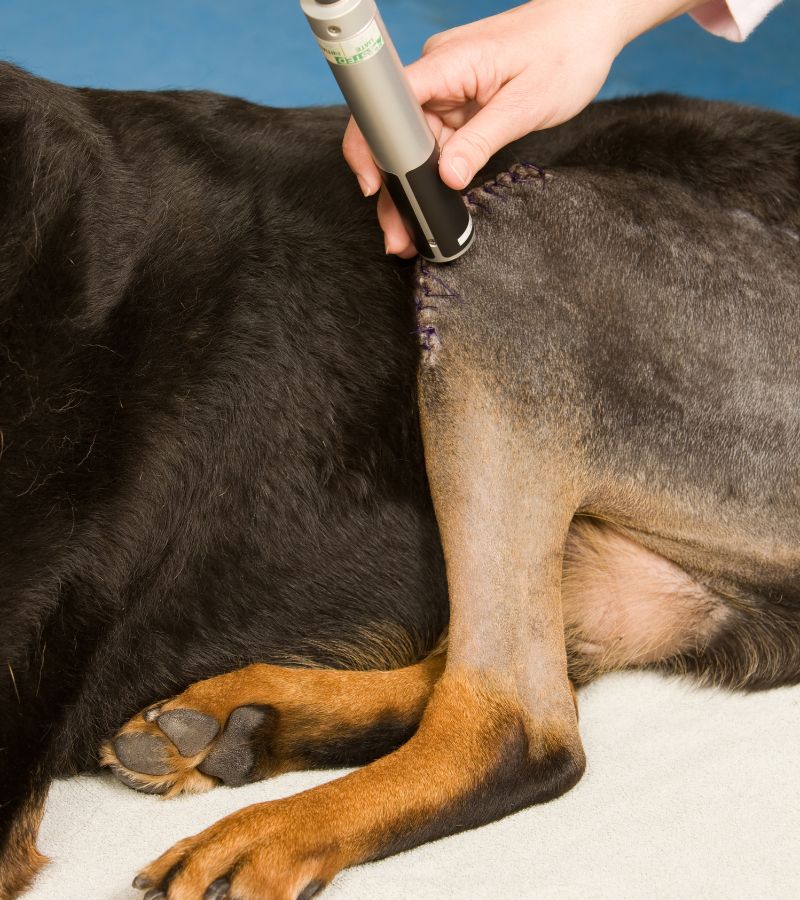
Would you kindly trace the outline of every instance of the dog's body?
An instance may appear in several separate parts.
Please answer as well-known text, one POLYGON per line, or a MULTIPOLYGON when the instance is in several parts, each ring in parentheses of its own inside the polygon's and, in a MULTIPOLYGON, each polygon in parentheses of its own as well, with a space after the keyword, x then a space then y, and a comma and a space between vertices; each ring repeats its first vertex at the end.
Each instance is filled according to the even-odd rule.
POLYGON ((305 796, 248 810, 162 857, 140 883, 165 887, 171 897, 221 896, 306 898, 340 869, 560 794, 580 777, 583 759, 569 684, 627 664, 695 672, 710 682, 752 688, 800 681, 800 600, 798 475, 800 123, 775 114, 661 97, 596 105, 566 127, 526 138, 495 159, 469 196, 479 232, 475 248, 453 267, 415 269, 385 258, 373 216, 340 160, 341 110, 277 111, 201 94, 121 94, 59 88, 5 67, 2 73, 3 218, 0 491, 2 659, 9 676, 0 689, 2 896, 21 889, 37 865, 33 844, 40 801, 50 778, 96 765, 98 748, 136 710, 203 678, 261 663, 200 684, 132 721, 104 754, 125 781, 149 790, 198 789, 304 766, 367 762, 414 738, 377 763, 305 796), (452 615, 447 656, 432 652, 448 622, 445 557, 452 615), (433 506, 426 481, 417 403, 418 341, 420 409, 433 506), (291 669, 301 663, 378 673, 291 669), (326 822, 312 836, 298 822, 326 822))

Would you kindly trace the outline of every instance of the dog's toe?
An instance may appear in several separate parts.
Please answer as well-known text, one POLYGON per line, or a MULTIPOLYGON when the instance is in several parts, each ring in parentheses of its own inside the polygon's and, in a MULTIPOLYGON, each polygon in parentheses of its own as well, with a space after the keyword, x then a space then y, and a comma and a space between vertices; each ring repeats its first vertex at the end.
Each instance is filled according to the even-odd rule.
POLYGON ((215 744, 212 750, 198 768, 201 773, 220 779, 225 785, 238 786, 252 780, 256 759, 254 748, 255 733, 277 716, 275 710, 269 706, 247 705, 236 708, 231 714, 222 735, 215 744))
POLYGON ((134 772, 150 775, 165 775, 171 773, 171 767, 164 742, 156 736, 143 732, 125 732, 118 735, 113 742, 114 750, 119 761, 128 769, 134 772))
POLYGON ((196 710, 184 708, 170 710, 159 715, 155 720, 159 727, 172 742, 180 754, 184 757, 194 756, 206 748, 216 736, 219 731, 219 724, 213 717, 196 710))

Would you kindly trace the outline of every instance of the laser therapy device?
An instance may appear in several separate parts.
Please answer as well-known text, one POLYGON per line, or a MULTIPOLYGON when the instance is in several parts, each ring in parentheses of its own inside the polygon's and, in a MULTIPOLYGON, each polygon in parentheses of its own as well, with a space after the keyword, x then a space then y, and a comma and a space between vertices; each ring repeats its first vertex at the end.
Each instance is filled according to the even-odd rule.
POLYGON ((375 0, 301 0, 301 7, 381 172, 385 183, 422 257, 435 262, 446 262, 456 259, 468 249, 474 236, 472 219, 459 193, 446 185, 438 174, 440 149, 405 76, 402 64, 376 6, 375 0))

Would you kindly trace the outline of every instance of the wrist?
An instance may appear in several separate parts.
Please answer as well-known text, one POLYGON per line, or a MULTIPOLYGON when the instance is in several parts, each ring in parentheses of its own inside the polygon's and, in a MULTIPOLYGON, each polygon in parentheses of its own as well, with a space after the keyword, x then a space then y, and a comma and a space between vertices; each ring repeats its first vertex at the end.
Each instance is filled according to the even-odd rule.
MULTIPOLYGON (((528 22, 534 31, 544 16, 567 24, 570 32, 583 35, 591 44, 593 50, 612 59, 637 35, 631 33, 638 25, 632 13, 631 7, 648 7, 647 0, 569 0, 530 0, 508 12, 521 14, 522 20, 520 32, 525 34, 528 22)), ((670 0, 654 0, 656 5, 670 6, 670 0)), ((698 5, 705 0, 698 0, 693 5, 698 5)), ((674 6, 677 0, 671 0, 674 6)))
POLYGON ((614 5, 617 9, 620 23, 622 42, 621 47, 626 45, 636 38, 659 25, 688 12, 703 4, 707 0, 614 0, 614 5))

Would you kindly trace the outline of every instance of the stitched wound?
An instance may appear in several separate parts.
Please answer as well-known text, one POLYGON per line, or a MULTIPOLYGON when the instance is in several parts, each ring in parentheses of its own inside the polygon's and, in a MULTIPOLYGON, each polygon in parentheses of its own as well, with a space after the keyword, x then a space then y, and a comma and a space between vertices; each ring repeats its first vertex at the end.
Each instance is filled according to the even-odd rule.
POLYGON ((508 189, 513 185, 524 182, 540 181, 544 190, 546 186, 546 180, 553 176, 543 168, 527 161, 523 161, 515 164, 508 170, 501 173, 494 179, 469 191, 465 196, 465 203, 472 213, 479 211, 490 212, 497 201, 504 202, 507 198, 504 194, 504 189, 508 189))
POLYGON ((427 265, 423 264, 420 268, 420 274, 417 280, 418 289, 415 300, 419 312, 428 299, 445 299, 463 302, 461 295, 446 284, 444 280, 427 265))
POLYGON ((431 351, 438 348, 441 344, 441 340, 438 335, 437 329, 432 325, 423 325, 411 332, 420 336, 420 345, 427 351, 431 351))
MULTIPOLYGON (((430 361, 443 342, 440 332, 434 323, 438 310, 447 308, 447 300, 463 305, 464 299, 460 293, 448 285, 441 274, 447 272, 447 267, 432 266, 423 262, 419 268, 414 296, 415 308, 418 319, 418 327, 411 332, 418 336, 421 348, 426 352, 430 361)), ((464 198, 465 203, 472 213, 483 211, 490 213, 494 206, 509 199, 511 189, 517 184, 540 181, 543 189, 551 175, 535 164, 523 161, 502 172, 494 179, 469 191, 464 198)))

